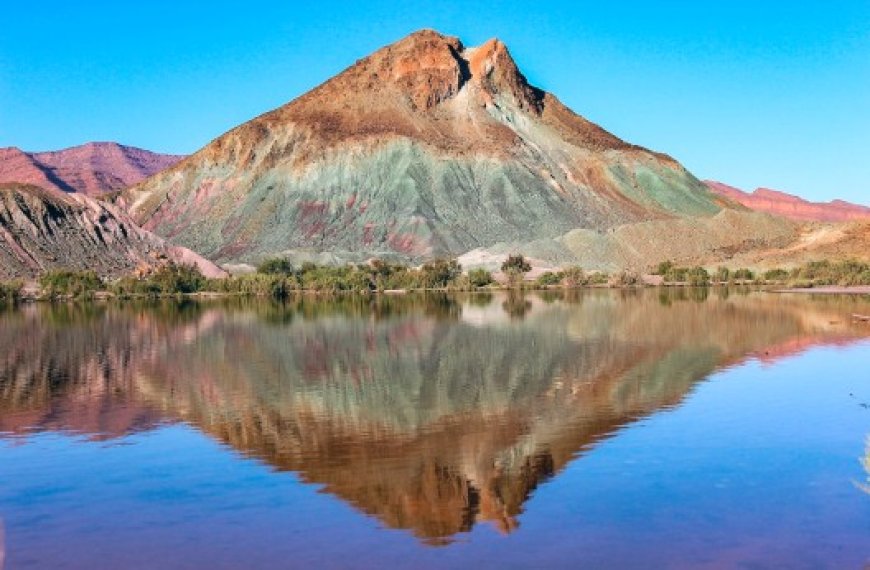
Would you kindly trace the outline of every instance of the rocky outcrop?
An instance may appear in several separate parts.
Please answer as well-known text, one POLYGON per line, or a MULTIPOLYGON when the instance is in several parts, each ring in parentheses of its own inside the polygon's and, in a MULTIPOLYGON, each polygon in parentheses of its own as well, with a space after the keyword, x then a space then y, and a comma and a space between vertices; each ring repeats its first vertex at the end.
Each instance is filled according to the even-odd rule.
POLYGON ((720 200, 672 158, 625 142, 568 109, 554 96, 528 84, 504 44, 494 39, 478 47, 467 47, 458 39, 425 29, 374 53, 323 84, 286 105, 229 131, 184 161, 124 192, 119 202, 144 227, 220 262, 254 262, 266 256, 328 253, 335 260, 359 260, 374 256, 416 261, 442 255, 453 255, 497 243, 551 239, 577 228, 601 231, 628 223, 715 215, 721 208, 720 200))
POLYGON ((82 193, 93 196, 119 190, 136 183, 178 162, 184 156, 160 154, 111 142, 94 142, 57 151, 41 152, 25 152, 13 147, 0 149, 0 182, 14 182, 30 184, 61 191, 82 193))
POLYGON ((126 213, 114 206, 80 194, 70 194, 29 185, 13 184, 0 184, 0 279, 29 278, 53 269, 94 270, 103 275, 112 276, 150 268, 170 260, 195 264, 207 275, 215 277, 224 275, 223 270, 189 250, 171 245, 161 238, 138 227, 126 213))
POLYGON ((737 188, 716 181, 706 181, 707 186, 715 193, 756 211, 768 213, 799 221, 835 222, 870 221, 870 207, 851 203, 841 200, 834 200, 826 203, 810 202, 797 196, 774 190, 763 188, 758 188, 751 193, 745 192, 737 188))

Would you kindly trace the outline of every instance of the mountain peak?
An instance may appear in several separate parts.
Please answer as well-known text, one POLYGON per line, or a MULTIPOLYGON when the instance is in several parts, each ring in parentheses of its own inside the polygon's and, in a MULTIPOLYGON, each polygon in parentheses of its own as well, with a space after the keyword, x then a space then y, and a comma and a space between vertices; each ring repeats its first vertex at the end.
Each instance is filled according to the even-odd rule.
POLYGON ((484 93, 492 97, 505 96, 510 97, 514 103, 524 110, 530 112, 541 113, 543 92, 529 85, 525 77, 520 70, 505 44, 497 38, 492 38, 480 46, 466 49, 464 54, 468 62, 471 79, 481 86, 484 93))
POLYGON ((469 91, 469 102, 480 108, 490 108, 493 104, 515 106, 527 112, 541 113, 543 92, 529 86, 504 43, 495 37, 476 47, 466 47, 459 38, 423 28, 359 60, 352 67, 300 98, 321 109, 334 108, 352 109, 362 102, 368 110, 401 102, 413 114, 430 113, 465 92, 469 91))

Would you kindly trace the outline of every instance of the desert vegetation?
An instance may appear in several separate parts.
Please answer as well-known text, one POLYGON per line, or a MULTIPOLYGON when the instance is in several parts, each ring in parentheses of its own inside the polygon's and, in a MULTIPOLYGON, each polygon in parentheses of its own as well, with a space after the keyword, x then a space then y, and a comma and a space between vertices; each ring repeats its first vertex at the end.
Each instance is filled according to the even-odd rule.
POLYGON ((10 281, 8 282, 0 282, 0 305, 14 304, 20 298, 21 290, 23 286, 23 283, 19 281, 10 281))
MULTIPOLYGON (((195 266, 169 262, 147 274, 105 280, 93 271, 76 271, 62 270, 45 273, 38 281, 39 298, 50 300, 87 300, 100 296, 124 299, 173 296, 194 294, 284 298, 297 293, 312 292, 328 294, 426 290, 477 291, 501 286, 489 270, 478 268, 465 272, 455 259, 435 259, 416 268, 375 259, 365 264, 337 266, 318 265, 308 262, 295 266, 286 259, 275 258, 263 261, 255 272, 222 278, 206 278, 195 266)), ((733 269, 721 266, 712 272, 700 266, 683 267, 668 261, 658 264, 650 273, 660 277, 660 285, 700 287, 715 285, 772 285, 798 287, 870 285, 870 265, 856 261, 815 261, 792 269, 774 268, 758 273, 746 268, 733 269)), ((502 263, 503 284, 512 289, 572 289, 588 287, 632 287, 645 285, 645 278, 637 272, 623 271, 611 274, 571 266, 555 271, 545 271, 532 281, 524 279, 532 264, 521 255, 511 255, 502 263)), ((0 282, 0 304, 13 304, 21 299, 24 285, 21 281, 0 282)))
POLYGON ((712 275, 701 267, 680 267, 670 262, 663 262, 656 267, 652 274, 661 276, 664 284, 704 285, 711 284, 739 284, 780 285, 790 287, 847 286, 870 285, 870 264, 853 260, 837 261, 812 261, 793 268, 772 268, 759 273, 746 268, 731 269, 726 267, 719 267, 712 275))
POLYGON ((521 255, 509 255, 507 259, 501 264, 501 271, 506 275, 508 282, 511 287, 519 287, 523 283, 525 274, 529 272, 532 268, 530 263, 521 255))

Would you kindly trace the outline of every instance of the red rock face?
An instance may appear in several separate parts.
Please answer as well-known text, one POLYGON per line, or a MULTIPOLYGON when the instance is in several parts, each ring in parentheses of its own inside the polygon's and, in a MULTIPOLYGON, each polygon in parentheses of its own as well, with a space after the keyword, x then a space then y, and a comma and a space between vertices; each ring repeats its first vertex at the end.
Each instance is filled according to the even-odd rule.
POLYGON ((759 188, 751 193, 714 181, 704 181, 714 193, 732 200, 750 209, 773 214, 800 221, 845 222, 849 221, 870 220, 870 207, 837 200, 826 203, 809 202, 797 196, 774 190, 763 188, 759 188))
POLYGON ((178 162, 183 156, 161 154, 109 142, 105 143, 91 143, 58 151, 29 153, 14 147, 0 149, 0 182, 19 182, 62 191, 82 193, 93 196, 127 187, 178 162))

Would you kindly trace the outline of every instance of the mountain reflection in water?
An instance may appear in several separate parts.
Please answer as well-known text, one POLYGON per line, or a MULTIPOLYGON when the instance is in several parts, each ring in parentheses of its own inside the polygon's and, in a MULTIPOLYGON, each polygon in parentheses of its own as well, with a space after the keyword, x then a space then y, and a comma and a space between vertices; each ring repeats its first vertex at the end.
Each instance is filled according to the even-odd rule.
POLYGON ((517 527, 523 505, 537 485, 623 425, 678 402, 715 369, 753 358, 768 361, 820 344, 844 344, 870 335, 870 327, 850 321, 849 314, 868 310, 867 299, 838 297, 816 298, 692 290, 601 291, 572 294, 341 297, 330 301, 305 298, 282 305, 262 303, 186 303, 32 306, 0 314, 0 431, 13 438, 39 431, 75 432, 96 439, 114 438, 169 422, 183 421, 244 454, 301 477, 393 528, 408 529, 429 544, 442 544, 483 520, 508 533, 517 527))

